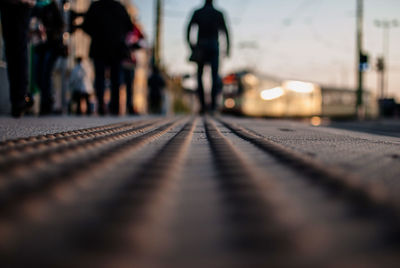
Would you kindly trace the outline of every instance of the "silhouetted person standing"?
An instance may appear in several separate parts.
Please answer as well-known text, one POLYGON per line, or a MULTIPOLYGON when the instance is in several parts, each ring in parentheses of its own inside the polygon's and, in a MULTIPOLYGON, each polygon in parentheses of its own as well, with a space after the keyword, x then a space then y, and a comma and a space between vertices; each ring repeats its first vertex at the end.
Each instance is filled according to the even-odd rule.
POLYGON ((211 94, 212 100, 211 107, 212 111, 215 111, 217 107, 216 99, 221 90, 222 84, 219 74, 219 34, 222 33, 226 36, 226 54, 229 58, 230 50, 229 32, 226 25, 223 13, 213 7, 213 0, 206 0, 203 7, 195 11, 188 25, 187 32, 187 41, 192 51, 192 58, 191 60, 196 62, 198 66, 197 74, 198 90, 198 94, 201 107, 200 113, 204 113, 206 111, 206 107, 204 95, 204 89, 202 79, 204 66, 207 64, 211 64, 212 74, 212 89, 211 94), (191 30, 194 25, 198 26, 198 31, 197 44, 193 44, 191 40, 191 30))
POLYGON ((129 16, 126 10, 119 2, 112 0, 101 0, 92 3, 84 18, 84 22, 82 26, 83 30, 89 34, 91 38, 90 57, 94 60, 95 72, 95 86, 98 103, 98 113, 103 116, 106 111, 104 100, 105 80, 105 71, 108 66, 110 68, 111 88, 111 92, 110 113, 116 115, 119 113, 119 92, 120 80, 121 62, 127 52, 127 48, 125 42, 125 38, 128 32, 133 29, 133 25, 129 16))
POLYGON ((31 0, 0 0, 0 6, 1 20, 5 45, 5 54, 7 62, 7 67, 10 90, 10 98, 12 106, 12 116, 16 117, 20 117, 33 103, 31 99, 27 94, 28 86, 28 51, 27 47, 28 37, 28 28, 31 9, 35 2, 31 0))

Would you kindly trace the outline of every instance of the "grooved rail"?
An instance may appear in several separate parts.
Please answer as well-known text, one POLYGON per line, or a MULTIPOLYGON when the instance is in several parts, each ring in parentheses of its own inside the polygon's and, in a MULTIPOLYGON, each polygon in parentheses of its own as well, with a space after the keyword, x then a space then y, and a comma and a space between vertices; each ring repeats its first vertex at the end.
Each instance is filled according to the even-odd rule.
POLYGON ((366 182, 357 174, 324 162, 269 139, 267 133, 260 133, 235 118, 206 116, 202 117, 179 117, 150 119, 5 141, 0 143, 0 267, 140 267, 343 267, 396 267, 400 261, 400 240, 399 203, 377 182, 366 182), (196 213, 208 219, 199 222, 196 213))

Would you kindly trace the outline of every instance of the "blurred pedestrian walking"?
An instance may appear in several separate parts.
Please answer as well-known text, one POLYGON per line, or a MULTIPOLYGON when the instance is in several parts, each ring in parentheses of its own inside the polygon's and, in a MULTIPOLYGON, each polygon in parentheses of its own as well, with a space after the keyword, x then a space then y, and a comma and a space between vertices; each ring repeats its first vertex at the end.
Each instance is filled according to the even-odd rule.
POLYGON ((85 16, 82 28, 85 32, 89 34, 91 38, 90 57, 94 60, 95 72, 95 87, 98 105, 98 114, 103 115, 107 112, 104 99, 105 81, 105 74, 106 68, 110 68, 111 88, 111 99, 109 107, 110 113, 114 115, 119 115, 119 92, 121 64, 122 60, 126 54, 128 49, 125 43, 126 34, 133 29, 133 25, 125 8, 119 2, 112 0, 100 0, 92 3, 85 16))
POLYGON ((198 94, 201 107, 200 114, 205 113, 207 109, 205 101, 203 84, 202 79, 204 67, 206 65, 211 65, 212 77, 211 104, 211 111, 214 112, 217 108, 217 97, 222 89, 222 82, 219 73, 219 34, 224 33, 226 40, 226 56, 229 57, 230 53, 230 40, 228 30, 225 21, 224 16, 222 12, 214 8, 212 0, 206 0, 204 6, 194 12, 188 25, 186 39, 192 51, 190 61, 196 62, 198 67, 197 72, 198 94), (197 26, 198 30, 197 43, 194 44, 191 39, 191 33, 193 26, 197 26))
POLYGON ((76 60, 76 64, 74 68, 71 73, 69 84, 70 82, 71 95, 70 110, 72 113, 72 106, 76 105, 76 114, 81 115, 83 110, 81 103, 83 99, 86 103, 86 114, 89 115, 92 113, 92 106, 90 102, 90 97, 94 91, 93 86, 93 82, 90 75, 90 69, 87 65, 83 63, 83 59, 79 56, 76 60))
POLYGON ((64 23, 62 15, 57 3, 53 0, 51 0, 36 6, 32 13, 32 17, 37 18, 43 24, 45 31, 45 40, 35 46, 34 66, 35 78, 35 82, 41 93, 40 104, 40 115, 47 115, 52 114, 54 101, 52 85, 52 74, 55 63, 59 56, 65 55, 66 48, 63 43, 64 23))
POLYGON ((144 47, 144 36, 142 32, 138 26, 134 22, 133 28, 127 35, 126 39, 126 43, 128 47, 128 52, 122 62, 122 74, 121 72, 122 77, 121 81, 126 87, 126 106, 127 112, 131 115, 137 114, 134 108, 133 100, 134 90, 133 84, 134 85, 135 74, 136 62, 137 62, 135 54, 137 50, 144 47))
POLYGON ((28 29, 31 10, 35 4, 35 0, 0 0, 0 10, 2 27, 5 46, 5 54, 7 62, 7 67, 10 91, 10 98, 12 106, 12 116, 17 117, 21 116, 33 105, 33 101, 28 94, 28 49, 27 45, 28 41, 28 29))
POLYGON ((162 112, 162 101, 164 92, 163 92, 166 85, 166 83, 157 66, 153 65, 152 69, 152 73, 149 78, 148 80, 149 92, 148 98, 149 108, 149 112, 152 114, 161 114, 162 112))

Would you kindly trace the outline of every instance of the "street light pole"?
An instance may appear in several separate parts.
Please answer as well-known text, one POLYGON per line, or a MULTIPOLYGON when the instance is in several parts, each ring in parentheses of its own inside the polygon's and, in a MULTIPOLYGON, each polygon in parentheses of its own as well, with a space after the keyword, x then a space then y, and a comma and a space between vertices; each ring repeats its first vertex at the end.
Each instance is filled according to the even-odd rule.
POLYGON ((158 67, 160 66, 161 58, 161 38, 162 18, 162 0, 156 0, 156 14, 155 33, 154 44, 153 53, 153 57, 154 65, 158 67))
POLYGON ((362 65, 363 65, 362 59, 363 53, 362 41, 363 37, 363 0, 357 0, 357 31, 356 46, 357 54, 356 52, 357 58, 357 90, 356 97, 357 95, 356 106, 356 110, 357 116, 361 116, 362 118, 363 111, 362 113, 363 107, 363 69, 362 65))

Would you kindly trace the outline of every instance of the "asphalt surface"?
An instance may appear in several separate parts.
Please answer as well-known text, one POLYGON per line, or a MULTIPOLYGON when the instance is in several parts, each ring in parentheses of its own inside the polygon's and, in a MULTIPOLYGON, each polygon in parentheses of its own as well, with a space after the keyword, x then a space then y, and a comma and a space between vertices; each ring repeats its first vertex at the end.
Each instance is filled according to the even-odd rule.
POLYGON ((174 117, 125 117, 121 118, 73 117, 24 118, 20 119, 0 118, 0 245, 0 267, 263 267, 396 267, 400 261, 400 140, 390 126, 398 122, 386 122, 383 132, 362 123, 347 123, 349 130, 342 126, 313 126, 306 122, 226 117, 199 117, 180 116, 174 117))
POLYGON ((335 121, 328 124, 331 127, 359 132, 362 132, 374 134, 386 136, 390 136, 400 138, 400 120, 395 120, 384 119, 380 120, 375 120, 358 122, 356 121, 347 121, 349 122, 343 121, 335 121))

